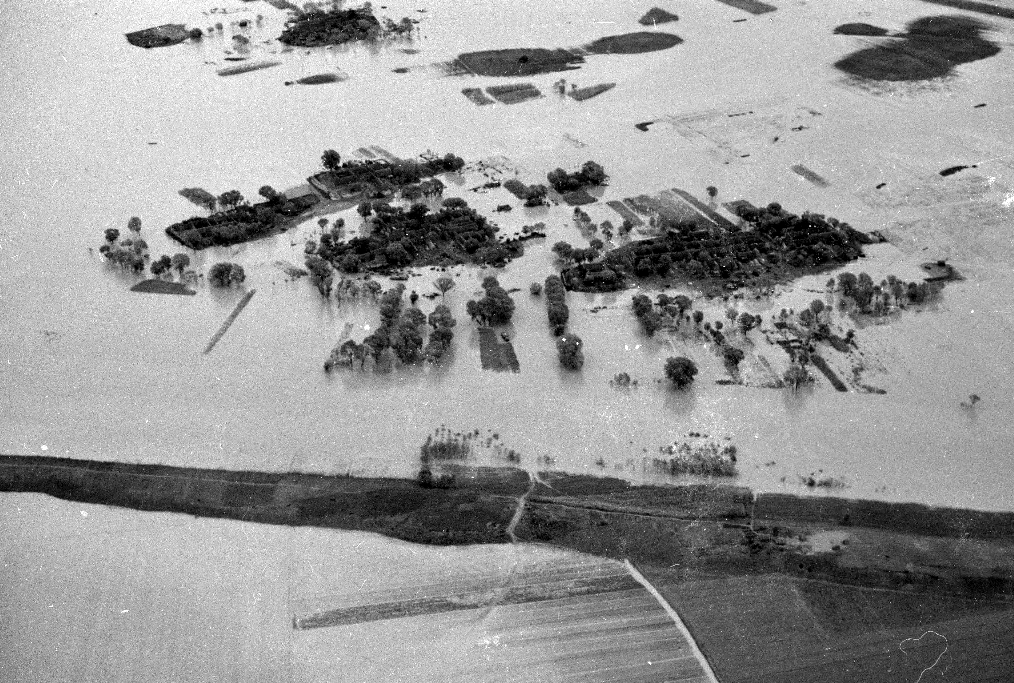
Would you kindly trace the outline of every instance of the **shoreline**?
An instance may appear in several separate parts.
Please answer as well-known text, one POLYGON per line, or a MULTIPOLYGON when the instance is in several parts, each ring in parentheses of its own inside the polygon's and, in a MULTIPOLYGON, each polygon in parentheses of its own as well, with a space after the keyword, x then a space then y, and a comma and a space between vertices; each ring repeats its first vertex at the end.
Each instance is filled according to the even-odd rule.
POLYGON ((528 472, 513 468, 447 467, 455 477, 454 488, 422 488, 414 480, 309 474, 218 470, 80 460, 42 456, 0 455, 0 491, 42 493, 69 501, 289 526, 309 526, 380 533, 394 539, 433 545, 535 542, 636 563, 654 575, 681 582, 705 577, 780 574, 858 586, 951 595, 994 603, 1014 601, 1014 512, 990 512, 871 501, 759 493, 735 485, 639 486, 622 480, 551 472, 539 473, 533 486, 528 472))

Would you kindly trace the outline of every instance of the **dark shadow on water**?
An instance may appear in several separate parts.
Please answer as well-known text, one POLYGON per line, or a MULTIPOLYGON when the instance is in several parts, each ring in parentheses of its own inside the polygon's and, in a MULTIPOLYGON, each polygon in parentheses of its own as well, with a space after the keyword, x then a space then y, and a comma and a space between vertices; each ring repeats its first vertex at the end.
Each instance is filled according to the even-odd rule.
POLYGON ((791 416, 798 415, 804 411, 806 405, 816 388, 811 384, 806 384, 800 386, 795 390, 790 387, 781 389, 783 401, 787 413, 791 416))
POLYGON ((683 416, 687 416, 693 413, 696 407, 697 399, 697 394, 696 389, 692 386, 684 390, 675 390, 670 388, 667 384, 663 383, 662 390, 666 392, 663 402, 663 407, 666 414, 673 414, 683 416))
POLYGON ((959 16, 937 16, 921 18, 909 23, 907 33, 897 36, 898 40, 858 51, 836 62, 835 67, 851 75, 871 80, 888 81, 912 81, 932 79, 949 75, 957 65, 992 57, 1001 52, 998 46, 982 37, 982 32, 988 29, 987 25, 975 19, 959 16))

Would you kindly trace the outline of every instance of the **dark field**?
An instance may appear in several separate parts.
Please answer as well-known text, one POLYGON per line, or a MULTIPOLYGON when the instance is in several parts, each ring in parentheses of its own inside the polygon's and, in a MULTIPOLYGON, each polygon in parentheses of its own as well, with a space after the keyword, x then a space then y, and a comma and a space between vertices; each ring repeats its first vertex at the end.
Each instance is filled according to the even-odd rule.
POLYGON ((575 65, 585 62, 583 58, 564 49, 519 48, 515 49, 492 50, 460 54, 456 61, 468 71, 479 76, 525 76, 571 70, 579 67, 575 65))
POLYGON ((891 81, 914 81, 942 77, 950 74, 957 65, 992 57, 1000 52, 1000 47, 980 36, 987 26, 977 20, 958 16, 938 16, 919 19, 908 24, 908 32, 895 42, 858 51, 836 62, 835 67, 851 75, 872 80, 891 81))
POLYGON ((512 344, 508 341, 501 340, 495 330, 491 328, 479 328, 480 357, 483 370, 520 372, 520 365, 512 344))
POLYGON ((775 576, 757 576, 663 585, 658 588, 674 604, 723 683, 763 681, 774 683, 846 682, 885 683, 921 681, 1007 681, 1014 650, 1014 612, 996 605, 888 591, 877 591, 775 576))
POLYGON ((130 288, 132 292, 178 295, 195 295, 196 291, 189 288, 182 283, 153 279, 149 279, 141 282, 130 288))
POLYGON ((0 491, 43 493, 67 500, 149 511, 173 512, 273 524, 370 531, 413 542, 435 545, 536 541, 606 557, 632 560, 664 582, 775 574, 940 598, 1010 605, 1014 600, 1014 528, 1012 515, 886 503, 753 494, 746 488, 712 485, 684 486, 635 486, 619 480, 545 473, 539 475, 553 487, 539 485, 528 495, 512 535, 507 532, 521 497, 530 489, 529 475, 517 469, 456 468, 452 488, 423 488, 413 480, 199 469, 113 463, 35 456, 0 456, 0 491))
POLYGON ((848 23, 837 26, 833 32, 834 34, 843 35, 874 36, 872 37, 888 35, 888 30, 883 28, 860 22, 861 23, 848 23))
POLYGON ((298 79, 297 83, 306 85, 323 84, 339 82, 341 79, 338 74, 330 73, 326 73, 322 74, 318 74, 298 79))
POLYGON ((777 7, 767 4, 758 0, 718 0, 719 2, 755 15, 776 11, 777 7))
POLYGON ((487 87, 486 92, 498 101, 505 104, 514 104, 531 99, 535 99, 542 96, 541 92, 531 83, 519 83, 487 87))
POLYGON ((590 52, 596 54, 635 54, 669 49, 683 42, 682 38, 673 34, 658 32, 637 32, 627 34, 603 37, 583 46, 590 52))
POLYGON ((568 95, 577 101, 583 101, 589 99, 605 92, 615 87, 616 83, 605 83, 572 90, 568 95))

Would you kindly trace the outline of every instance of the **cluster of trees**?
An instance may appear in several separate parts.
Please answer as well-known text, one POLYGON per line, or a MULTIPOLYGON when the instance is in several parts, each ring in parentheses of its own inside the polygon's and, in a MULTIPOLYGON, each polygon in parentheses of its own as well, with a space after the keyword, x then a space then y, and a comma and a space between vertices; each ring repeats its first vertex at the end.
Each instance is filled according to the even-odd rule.
POLYGON ((612 240, 614 235, 624 236, 629 234, 633 229, 634 225, 630 219, 625 219, 617 229, 609 220, 604 221, 600 224, 597 224, 592 221, 590 215, 579 207, 574 207, 573 218, 576 226, 580 229, 593 234, 600 231, 606 241, 612 240))
POLYGON ((569 317, 569 310, 565 302, 566 291, 563 282, 558 275, 550 275, 545 281, 546 306, 549 324, 555 336, 559 336, 564 333, 569 317))
POLYGON ((541 184, 527 185, 516 179, 509 179, 503 183, 503 187, 520 199, 524 200, 524 206, 529 207, 545 205, 548 192, 548 188, 541 184))
MULTIPOLYGON (((685 313, 691 309, 692 305, 690 298, 684 295, 669 296, 665 294, 660 294, 657 299, 658 310, 656 310, 650 298, 643 294, 635 294, 632 299, 632 308, 646 335, 652 336, 662 326, 680 321, 685 313)), ((688 316, 688 321, 692 319, 695 326, 699 326, 704 317, 702 311, 694 311, 692 317, 688 316)))
POLYGON ((584 359, 582 348, 583 343, 579 336, 571 332, 560 337, 557 341, 557 346, 559 361, 562 367, 569 370, 578 371, 583 367, 584 359))
POLYGON ((786 385, 791 387, 795 393, 801 385, 813 382, 813 378, 808 371, 803 363, 794 360, 784 374, 783 379, 786 385))
POLYGON ((147 242, 141 238, 142 223, 139 217, 131 217, 127 224, 128 237, 121 237, 120 231, 114 228, 105 229, 105 243, 99 247, 99 253, 107 259, 123 268, 138 274, 143 273, 147 264, 153 276, 159 278, 166 276, 171 278, 174 270, 183 278, 191 262, 189 255, 182 253, 177 253, 171 256, 165 255, 152 261, 147 242))
POLYGON ((495 276, 487 276, 481 284, 485 294, 480 300, 469 300, 466 305, 466 311, 470 317, 480 325, 504 325, 510 323, 515 307, 515 303, 508 293, 502 287, 495 276))
POLYGON ((380 325, 360 343, 350 339, 344 342, 333 350, 324 365, 325 372, 329 372, 339 365, 357 366, 364 370, 367 359, 372 359, 376 369, 382 372, 390 371, 396 361, 405 364, 418 364, 424 360, 431 363, 438 363, 450 348, 456 323, 450 310, 446 305, 440 303, 428 317, 420 310, 412 306, 404 307, 403 302, 405 287, 401 283, 382 293, 379 299, 380 325), (428 341, 424 347, 427 322, 429 326, 428 341))
POLYGON ((99 253, 108 260, 118 265, 122 268, 139 274, 143 272, 146 264, 150 259, 147 242, 140 237, 141 227, 141 220, 137 217, 131 217, 128 222, 127 228, 131 236, 120 239, 121 235, 120 230, 113 228, 109 228, 104 231, 105 243, 99 246, 99 253))
POLYGON ((210 269, 208 275, 209 280, 214 286, 223 287, 230 287, 235 284, 241 284, 246 278, 244 269, 238 264, 227 262, 221 262, 213 265, 210 269))
POLYGON ((741 282, 783 272, 785 268, 806 268, 847 262, 861 256, 861 245, 870 242, 869 238, 845 223, 812 212, 799 216, 783 211, 779 204, 773 203, 764 209, 742 207, 738 210, 744 219, 756 224, 753 230, 710 231, 693 224, 670 225, 664 236, 633 242, 612 251, 604 257, 608 265, 642 277, 655 275, 669 276, 675 268, 682 275, 693 278, 709 277, 741 282))
MULTIPOLYGON (((278 40, 289 45, 305 47, 316 47, 328 45, 338 45, 353 41, 380 39, 385 33, 385 29, 374 15, 368 2, 364 7, 344 10, 337 6, 327 9, 311 5, 301 11, 297 8, 295 18, 289 21, 278 40)), ((408 24, 395 24, 397 34, 403 32, 402 26, 407 26, 407 31, 411 31, 412 21, 406 18, 401 21, 408 24)))
POLYGON ((177 271, 181 279, 191 262, 189 255, 182 253, 178 253, 171 256, 163 255, 158 259, 151 262, 150 267, 150 271, 155 277, 160 278, 165 275, 171 275, 172 271, 177 271))
POLYGON ((588 248, 576 248, 565 241, 557 241, 552 248, 553 253, 557 256, 560 261, 566 265, 591 262, 598 258, 604 245, 602 241, 596 238, 591 240, 588 248))
POLYGON ((867 273, 862 272, 857 276, 849 272, 839 274, 836 287, 833 279, 828 282, 829 290, 839 292, 842 298, 851 300, 859 312, 878 316, 883 315, 893 307, 902 308, 909 304, 920 304, 932 300, 939 291, 928 282, 905 282, 891 274, 877 285, 867 273))
POLYGON ((456 321, 453 317, 449 308, 443 304, 438 304, 428 318, 431 329, 424 354, 427 361, 433 363, 439 362, 450 348, 453 337, 453 332, 452 328, 456 325, 456 321))
MULTIPOLYGON (((327 180, 335 188, 353 194, 366 190, 376 197, 387 196, 398 190, 420 183, 424 179, 441 173, 458 171, 466 164, 462 158, 451 153, 421 161, 401 160, 390 162, 383 160, 347 160, 343 163, 339 153, 333 150, 326 150, 322 156, 322 164, 325 170, 327 180)), ((417 193, 421 196, 439 196, 446 187, 439 180, 433 179, 412 190, 408 194, 417 193)), ((322 179, 320 175, 310 178, 311 184, 322 179)))
POLYGON ((670 357, 666 360, 664 368, 665 375, 675 388, 682 390, 690 386, 698 373, 698 367, 693 361, 685 357, 682 356, 678 357, 670 357))
POLYGON ((589 160, 583 164, 580 170, 569 174, 560 167, 547 174, 547 179, 551 186, 560 194, 577 190, 588 185, 602 185, 608 177, 601 165, 589 160))
POLYGON ((441 197, 446 187, 443 182, 436 178, 432 178, 417 184, 411 184, 405 185, 400 188, 401 197, 405 200, 410 202, 414 202, 419 199, 424 199, 432 197, 441 197))
POLYGON ((450 198, 443 201, 439 210, 433 213, 425 204, 413 204, 408 210, 382 202, 370 202, 360 205, 360 215, 371 216, 370 234, 345 241, 326 240, 322 237, 315 254, 344 273, 367 271, 384 273, 410 265, 433 265, 451 262, 501 265, 521 254, 524 247, 518 242, 499 242, 496 238, 496 228, 459 198, 450 198))

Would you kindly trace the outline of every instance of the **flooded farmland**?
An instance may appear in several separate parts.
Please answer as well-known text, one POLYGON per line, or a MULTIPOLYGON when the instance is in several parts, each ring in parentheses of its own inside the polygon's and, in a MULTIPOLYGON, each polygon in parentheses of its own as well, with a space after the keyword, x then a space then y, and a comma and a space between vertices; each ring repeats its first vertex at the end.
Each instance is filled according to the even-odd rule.
MULTIPOLYGON (((379 14, 419 20, 411 42, 291 50, 276 41, 287 15, 266 2, 18 4, 0 20, 3 52, 0 153, 7 181, 0 232, 0 378, 0 452, 213 468, 410 477, 418 470, 420 445, 441 425, 504 445, 475 451, 475 464, 501 464, 505 448, 519 453, 521 467, 659 482, 701 481, 659 474, 651 462, 661 448, 693 431, 737 445, 738 483, 757 490, 819 495, 803 483, 811 476, 841 481, 833 495, 995 510, 1014 508, 1011 276, 1014 265, 1014 145, 1010 19, 987 16, 979 37, 1001 47, 999 53, 955 66, 946 77, 907 82, 862 81, 833 66, 883 38, 833 34, 836 25, 863 21, 897 34, 922 17, 963 12, 925 3, 782 5, 759 16, 725 3, 661 4, 680 16, 663 27, 683 42, 644 54, 590 54, 571 72, 524 75, 544 96, 513 104, 475 105, 461 90, 508 83, 494 76, 449 75, 445 65, 466 52, 580 45, 646 28, 636 20, 652 7, 599 1, 540 5, 390 1, 379 14), (863 326, 835 310, 836 330, 854 329, 862 364, 860 381, 851 381, 857 358, 826 354, 849 390, 836 391, 822 374, 803 392, 732 383, 715 351, 697 337, 642 333, 630 309, 632 289, 610 294, 569 293, 570 329, 584 340, 585 367, 577 374, 560 369, 543 299, 529 296, 528 286, 557 271, 554 242, 588 243, 566 204, 525 209, 504 188, 480 185, 516 177, 528 185, 593 158, 610 176, 597 202, 583 207, 594 222, 623 220, 607 203, 679 187, 700 200, 715 185, 720 203, 739 199, 826 214, 889 239, 843 269, 796 280, 759 299, 709 300, 685 286, 709 321, 720 320, 729 306, 764 317, 828 297, 824 283, 841 270, 917 280, 921 263, 946 258, 966 279, 947 284, 936 304, 863 326), (100 258, 103 231, 140 216, 153 255, 181 251, 163 229, 201 211, 176 193, 187 186, 254 197, 264 183, 282 189, 303 185, 328 148, 350 158, 374 144, 402 158, 453 151, 468 163, 444 196, 461 196, 509 235, 540 221, 548 237, 525 242, 525 255, 502 268, 453 267, 456 285, 444 298, 419 300, 425 313, 443 299, 458 321, 449 364, 379 374, 321 368, 343 332, 360 342, 379 322, 375 303, 324 300, 308 279, 288 276, 284 264, 303 266, 305 240, 320 237, 316 214, 288 232, 244 244, 189 253, 197 272, 221 260, 242 264, 253 297, 208 354, 201 353, 245 294, 196 284, 197 296, 159 296, 128 291, 138 281, 100 258), (465 309, 491 273, 513 294, 517 308, 508 330, 520 372, 482 371, 479 333, 465 309), (203 40, 147 50, 127 43, 124 33, 169 22, 206 29, 203 40), (687 355, 702 368, 691 391, 674 393, 664 380, 663 363, 672 355, 687 355), (563 75, 574 86, 617 85, 586 102, 557 96, 552 84, 563 75), (276 62, 274 66, 220 76, 222 69, 276 62), (638 385, 620 390, 610 380, 625 371, 638 385), (322 74, 342 76, 310 87, 296 82, 322 74)), ((119 680, 171 680, 229 668, 248 654, 260 678, 340 676, 324 655, 336 647, 333 632, 292 633, 285 591, 306 578, 295 546, 365 564, 340 580, 344 592, 378 562, 412 567, 427 550, 355 534, 257 530, 252 526, 84 507, 27 495, 3 500, 0 531, 20 558, 38 558, 48 575, 33 579, 25 559, 6 575, 16 620, 0 642, 24 653, 14 669, 24 680, 63 680, 79 663, 40 657, 44 642, 60 638, 72 654, 102 643, 131 643, 119 680), (148 621, 122 624, 109 594, 123 589, 122 603, 155 594, 148 621), (170 672, 151 673, 140 653, 161 647, 160 661, 174 661, 177 646, 198 653, 170 672), (187 637, 149 630, 159 610, 171 610, 187 637), (97 517, 107 520, 94 538, 74 526, 97 517), (222 633, 221 652, 194 634, 222 633), (140 570, 172 560, 160 574, 140 570), (194 600, 175 603, 181 589, 194 600)), ((426 680, 425 648, 442 648, 454 672, 481 677, 455 639, 493 638, 457 612, 350 634, 358 679, 391 678, 394 665, 365 654, 374 639, 406 640, 404 680, 426 680)), ((750 351, 743 374, 786 371, 790 358, 754 331, 738 342, 750 351)), ((125 659, 101 652, 86 663, 90 680, 110 680, 125 659)), ((435 295, 436 269, 416 268, 406 290, 435 295)), ((473 551, 499 567, 521 550, 499 546, 473 551)), ((350 208, 327 216, 358 230, 364 220, 350 208)), ((437 553, 438 576, 457 561, 437 553)), ((531 680, 556 680, 544 668, 531 680)))

